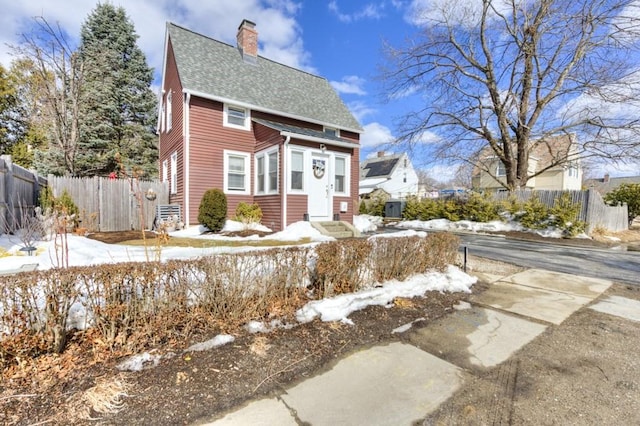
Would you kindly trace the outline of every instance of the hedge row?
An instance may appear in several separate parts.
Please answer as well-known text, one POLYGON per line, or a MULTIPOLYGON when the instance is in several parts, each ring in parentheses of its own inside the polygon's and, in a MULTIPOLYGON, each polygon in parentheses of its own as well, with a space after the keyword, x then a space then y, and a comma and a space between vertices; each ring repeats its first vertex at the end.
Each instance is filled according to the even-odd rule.
POLYGON ((424 238, 382 238, 324 243, 314 247, 289 248, 205 257, 194 260, 140 263, 124 263, 85 267, 59 268, 0 278, 0 364, 4 367, 46 353, 61 353, 74 331, 90 329, 91 333, 75 333, 74 340, 90 334, 92 345, 115 351, 134 352, 158 345, 175 338, 183 338, 205 330, 229 331, 249 321, 292 316, 310 297, 319 298, 341 293, 356 291, 373 283, 393 279, 402 280, 413 274, 432 269, 440 270, 456 261, 458 238, 448 234, 434 234, 424 238))

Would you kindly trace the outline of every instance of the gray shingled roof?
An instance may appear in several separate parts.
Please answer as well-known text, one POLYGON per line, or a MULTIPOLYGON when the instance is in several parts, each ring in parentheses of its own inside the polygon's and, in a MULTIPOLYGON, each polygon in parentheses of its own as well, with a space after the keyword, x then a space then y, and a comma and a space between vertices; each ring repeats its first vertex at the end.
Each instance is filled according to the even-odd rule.
POLYGON ((209 38, 178 26, 172 23, 167 23, 167 31, 172 44, 179 75, 184 89, 215 98, 222 98, 249 105, 253 109, 274 112, 356 132, 362 132, 362 128, 342 101, 326 79, 270 60, 259 55, 256 65, 245 62, 237 47, 209 38))
POLYGON ((610 177, 590 179, 585 180, 585 187, 589 188, 593 188, 597 190, 601 195, 605 195, 610 192, 616 189, 623 184, 640 184, 640 176, 631 176, 627 177, 610 177))
POLYGON ((328 142, 352 143, 354 142, 323 132, 281 123, 275 122, 268 120, 252 118, 254 122, 258 123, 281 132, 287 132, 300 135, 303 137, 309 137, 326 140, 328 142))

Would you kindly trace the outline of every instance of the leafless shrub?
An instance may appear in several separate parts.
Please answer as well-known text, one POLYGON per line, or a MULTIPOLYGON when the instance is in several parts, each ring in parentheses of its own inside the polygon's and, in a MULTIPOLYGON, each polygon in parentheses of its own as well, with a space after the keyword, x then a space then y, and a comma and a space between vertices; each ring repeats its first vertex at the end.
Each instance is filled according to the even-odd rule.
POLYGON ((94 348, 119 353, 137 351, 177 338, 184 338, 198 331, 232 329, 251 320, 282 318, 292 315, 306 300, 307 287, 313 287, 321 297, 359 290, 376 280, 399 279, 431 269, 441 270, 456 260, 458 238, 448 234, 434 234, 424 238, 384 238, 373 242, 369 240, 352 240, 321 244, 313 248, 293 248, 206 257, 185 261, 130 263, 82 267, 59 268, 0 278, 0 361, 3 366, 20 364, 20 360, 51 352, 58 353, 64 350, 68 333, 74 327, 93 327, 92 331, 79 339, 89 339, 94 348), (80 325, 69 321, 72 306, 84 308, 87 323, 80 325))
POLYGON ((313 286, 318 292, 318 296, 322 298, 344 293, 354 292, 364 287, 369 281, 371 266, 371 259, 372 243, 368 240, 349 240, 332 242, 321 244, 316 247, 317 256, 313 286))

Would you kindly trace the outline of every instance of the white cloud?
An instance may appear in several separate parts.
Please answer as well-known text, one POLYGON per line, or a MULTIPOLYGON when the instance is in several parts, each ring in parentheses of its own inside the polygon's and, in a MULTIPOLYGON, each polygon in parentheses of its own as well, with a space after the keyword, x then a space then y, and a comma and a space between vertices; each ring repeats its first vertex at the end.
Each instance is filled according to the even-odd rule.
POLYGON ((362 78, 357 76, 351 76, 346 76, 342 78, 342 81, 331 81, 330 83, 337 92, 347 94, 366 95, 366 93, 362 87, 366 81, 362 78))
MULTIPOLYGON (((468 0, 464 1, 454 0, 412 0, 407 9, 405 19, 408 23, 419 26, 426 26, 446 22, 450 25, 455 26, 473 27, 479 23, 482 12, 483 2, 479 0, 468 0)), ((492 5, 499 12, 509 17, 511 10, 507 1, 493 1, 492 5)), ((496 16, 495 14, 490 14, 489 17, 496 16)))
MULTIPOLYGON (((134 1, 112 0, 112 4, 124 7, 139 36, 138 44, 145 54, 149 65, 156 70, 156 76, 161 71, 163 56, 165 29, 166 22, 170 21, 202 34, 234 45, 237 29, 243 19, 248 19, 256 23, 259 40, 259 54, 284 64, 311 72, 316 72, 311 64, 310 54, 305 50, 301 36, 302 31, 295 18, 301 4, 290 0, 235 0, 231 2, 224 0, 140 0, 134 1)), ((8 67, 12 58, 7 43, 15 45, 20 41, 20 34, 29 32, 33 25, 32 16, 43 16, 51 23, 58 23, 73 39, 77 44, 81 25, 99 1, 90 2, 85 0, 62 0, 54 3, 49 0, 24 0, 16 2, 5 2, 0 19, 0 63, 8 67)))
POLYGON ((430 167, 424 169, 428 174, 431 178, 443 183, 450 181, 456 176, 457 168, 450 165, 437 165, 430 167))
POLYGON ((362 123, 367 116, 373 115, 377 113, 377 111, 375 108, 371 107, 369 103, 360 101, 353 102, 349 102, 348 107, 351 112, 358 121, 362 123))
POLYGON ((378 4, 370 3, 358 10, 352 13, 343 13, 338 5, 338 1, 334 0, 329 2, 328 7, 330 11, 334 13, 340 22, 349 23, 364 19, 380 19, 383 15, 385 5, 382 3, 378 4))
POLYGON ((389 128, 377 122, 375 122, 364 125, 364 132, 361 136, 360 143, 363 148, 375 148, 393 142, 395 138, 392 134, 389 128))

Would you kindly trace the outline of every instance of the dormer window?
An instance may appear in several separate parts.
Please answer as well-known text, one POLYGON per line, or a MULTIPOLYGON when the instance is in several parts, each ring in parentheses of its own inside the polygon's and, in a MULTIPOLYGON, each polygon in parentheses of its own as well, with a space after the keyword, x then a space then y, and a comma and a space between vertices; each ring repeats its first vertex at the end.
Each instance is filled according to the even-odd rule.
POLYGON ((339 137, 340 136, 339 129, 324 126, 324 133, 329 136, 339 137))
POLYGON ((224 125, 228 127, 232 127, 245 130, 250 130, 250 114, 248 109, 240 107, 235 106, 225 105, 224 110, 224 125))

